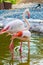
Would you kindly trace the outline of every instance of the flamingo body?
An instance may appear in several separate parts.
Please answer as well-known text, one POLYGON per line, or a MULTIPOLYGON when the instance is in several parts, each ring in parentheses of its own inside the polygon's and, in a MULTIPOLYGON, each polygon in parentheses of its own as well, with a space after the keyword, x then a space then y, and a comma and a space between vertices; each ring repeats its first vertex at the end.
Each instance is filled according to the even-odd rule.
POLYGON ((24 22, 18 19, 14 20, 8 23, 2 30, 3 34, 4 32, 8 32, 12 34, 19 32, 20 33, 19 31, 22 31, 23 35, 22 33, 22 37, 25 36, 30 37, 31 35, 30 31, 25 27, 24 22))
POLYGON ((22 20, 17 19, 15 20, 14 20, 8 23, 4 28, 5 30, 8 26, 10 28, 6 30, 11 33, 12 32, 13 33, 17 33, 15 32, 21 31, 25 29, 24 24, 24 22, 20 21, 22 20))

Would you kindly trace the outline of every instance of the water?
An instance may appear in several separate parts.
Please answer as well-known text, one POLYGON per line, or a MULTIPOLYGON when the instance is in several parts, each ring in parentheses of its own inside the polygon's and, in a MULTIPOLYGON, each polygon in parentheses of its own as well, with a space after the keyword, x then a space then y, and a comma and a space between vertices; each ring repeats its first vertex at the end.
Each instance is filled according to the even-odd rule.
POLYGON ((9 50, 9 46, 10 40, 9 41, 10 37, 7 37, 6 39, 6 34, 1 36, 0 37, 1 41, 0 39, 0 65, 24 65, 22 64, 27 65, 36 65, 34 64, 38 65, 42 65, 41 64, 43 65, 43 38, 43 34, 36 33, 32 33, 30 44, 30 53, 28 50, 28 44, 25 42, 23 42, 23 43, 22 47, 23 45, 22 50, 22 56, 24 57, 20 58, 21 56, 19 50, 20 45, 19 47, 20 43, 19 45, 18 41, 13 44, 15 45, 14 52, 15 52, 14 55, 15 58, 14 61, 12 60, 11 55, 9 50), (18 44, 17 45, 17 43, 18 43, 18 44))
MULTIPOLYGON (((22 49, 22 53, 21 55, 19 51, 20 45, 20 44, 16 38, 14 41, 14 47, 15 45, 14 52, 14 60, 12 60, 11 55, 9 50, 10 38, 12 36, 8 36, 7 38, 6 34, 0 35, 0 65, 43 65, 43 34, 38 33, 34 32, 36 33, 32 33, 31 37, 30 46, 30 53, 28 50, 28 46, 27 42, 23 42, 22 49), (22 59, 21 57, 22 54, 22 59)), ((22 19, 22 12, 26 9, 17 9, 15 10, 0 10, 0 15, 1 17, 0 18, 4 18, 1 20, 0 21, 0 22, 4 22, 5 24, 9 21, 13 19, 8 20, 5 18, 17 18, 22 19)), ((43 7, 40 8, 42 9, 39 9, 35 10, 34 7, 33 8, 29 8, 31 13, 30 18, 37 19, 42 19, 43 21, 43 7), (35 12, 35 13, 34 14, 34 12, 35 12)))
MULTIPOLYGON (((24 11, 26 8, 22 8, 24 9, 20 9, 10 10, 0 10, 0 13, 1 17, 8 18, 17 18, 22 19, 22 15, 24 11)), ((39 19, 43 20, 43 5, 41 8, 35 9, 35 7, 33 7, 29 8, 30 12, 30 18, 35 19, 39 19), (34 12, 35 12, 35 13, 34 14, 34 12)))

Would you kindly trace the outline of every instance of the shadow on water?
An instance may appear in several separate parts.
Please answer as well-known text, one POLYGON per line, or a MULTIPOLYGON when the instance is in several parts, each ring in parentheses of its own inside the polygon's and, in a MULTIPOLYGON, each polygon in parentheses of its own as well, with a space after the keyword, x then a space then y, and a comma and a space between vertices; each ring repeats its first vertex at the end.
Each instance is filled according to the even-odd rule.
POLYGON ((12 60, 11 55, 9 51, 9 47, 10 39, 11 36, 10 36, 6 38, 6 34, 0 36, 0 65, 36 65, 34 64, 38 65, 39 63, 39 65, 43 64, 43 34, 37 33, 32 33, 31 37, 30 46, 30 53, 28 50, 28 46, 27 42, 23 42, 22 48, 22 52, 21 55, 19 51, 20 46, 20 42, 19 44, 17 39, 17 41, 15 40, 14 39, 15 44, 13 45, 15 45, 14 52, 14 60, 12 60), (22 53, 22 57, 21 56, 22 53), (15 43, 15 41, 16 41, 16 42, 15 43))

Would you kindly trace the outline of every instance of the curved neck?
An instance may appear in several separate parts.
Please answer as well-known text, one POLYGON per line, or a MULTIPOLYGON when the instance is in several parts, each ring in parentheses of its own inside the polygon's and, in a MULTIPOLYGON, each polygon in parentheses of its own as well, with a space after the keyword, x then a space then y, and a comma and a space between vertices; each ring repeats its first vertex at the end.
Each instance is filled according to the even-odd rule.
POLYGON ((29 30, 30 26, 29 21, 25 18, 26 10, 23 14, 24 23, 25 21, 27 25, 27 29, 29 30))

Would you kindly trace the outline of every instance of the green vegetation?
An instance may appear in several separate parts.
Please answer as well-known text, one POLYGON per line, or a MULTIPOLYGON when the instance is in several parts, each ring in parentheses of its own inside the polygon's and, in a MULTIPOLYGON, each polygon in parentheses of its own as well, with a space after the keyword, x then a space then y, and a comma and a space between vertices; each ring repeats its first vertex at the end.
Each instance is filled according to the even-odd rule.
POLYGON ((0 3, 4 2, 2 1, 4 0, 0 0, 0 3))
POLYGON ((16 4, 16 1, 18 0, 10 0, 12 4, 16 4))
POLYGON ((0 3, 5 2, 9 2, 13 4, 16 4, 17 0, 0 0, 0 3))
POLYGON ((9 0, 3 0, 3 2, 12 2, 9 0))

